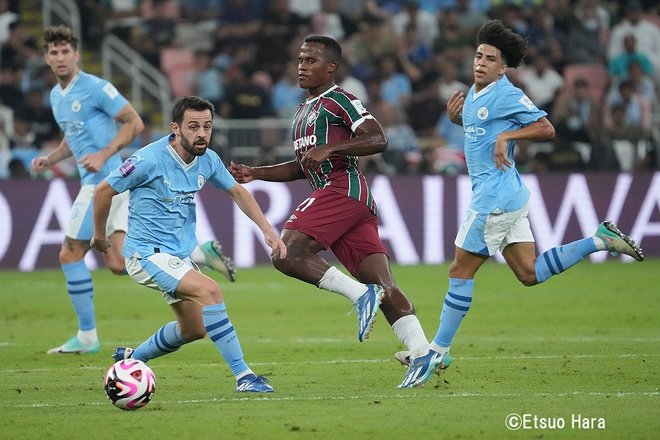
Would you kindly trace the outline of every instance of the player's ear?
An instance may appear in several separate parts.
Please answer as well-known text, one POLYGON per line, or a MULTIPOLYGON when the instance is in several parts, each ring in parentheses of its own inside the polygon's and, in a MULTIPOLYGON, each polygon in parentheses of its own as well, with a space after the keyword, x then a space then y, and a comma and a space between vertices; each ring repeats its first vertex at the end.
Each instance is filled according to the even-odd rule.
POLYGON ((179 133, 179 127, 177 123, 173 121, 171 122, 170 123, 170 127, 173 133, 175 133, 175 135, 178 135, 179 133))
POLYGON ((333 74, 336 72, 338 64, 335 62, 333 61, 328 64, 328 73, 332 73, 333 74))

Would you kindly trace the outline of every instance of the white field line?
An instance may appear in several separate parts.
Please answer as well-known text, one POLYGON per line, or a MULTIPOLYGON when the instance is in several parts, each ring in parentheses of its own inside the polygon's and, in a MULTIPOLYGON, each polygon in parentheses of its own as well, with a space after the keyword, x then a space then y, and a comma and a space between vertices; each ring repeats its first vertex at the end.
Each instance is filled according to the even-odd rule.
MULTIPOLYGON (((244 402, 248 401, 269 402, 303 402, 326 401, 379 400, 397 399, 401 400, 408 399, 433 399, 480 398, 506 398, 535 397, 544 398, 553 397, 557 398, 572 397, 616 397, 620 398, 633 397, 660 397, 660 391, 626 392, 590 392, 574 391, 559 393, 472 393, 428 394, 418 394, 413 392, 409 394, 345 396, 269 396, 259 397, 255 396, 245 397, 237 397, 165 401, 158 401, 158 403, 178 405, 191 404, 244 402)), ((45 403, 0 405, 0 408, 25 408, 30 409, 93 406, 109 405, 106 400, 81 403, 45 403)))
MULTIPOLYGON (((509 360, 537 360, 560 359, 602 359, 606 358, 625 359, 656 357, 660 357, 660 353, 650 353, 640 354, 625 353, 621 354, 584 354, 532 355, 488 356, 467 356, 453 357, 452 361, 474 361, 479 362, 509 360)), ((321 361, 316 360, 288 362, 250 362, 251 366, 308 365, 335 365, 339 364, 382 363, 391 362, 397 364, 393 358, 379 359, 340 359, 321 361)), ((85 370, 103 370, 108 367, 90 366, 83 366, 78 367, 15 369, 5 369, 0 371, 7 374, 21 373, 67 371, 71 371, 76 369, 85 370)), ((175 369, 191 367, 202 368, 226 368, 226 365, 219 360, 217 363, 197 364, 158 364, 156 368, 161 369, 175 368, 175 369)), ((90 358, 83 355, 70 355, 72 358, 84 360, 90 358)))

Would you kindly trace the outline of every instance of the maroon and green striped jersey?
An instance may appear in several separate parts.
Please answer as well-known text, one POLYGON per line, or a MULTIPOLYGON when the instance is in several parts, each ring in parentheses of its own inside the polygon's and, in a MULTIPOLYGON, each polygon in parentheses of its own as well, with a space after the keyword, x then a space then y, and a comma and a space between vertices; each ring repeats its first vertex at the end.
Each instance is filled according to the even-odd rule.
MULTIPOLYGON (((355 136, 354 130, 366 119, 373 118, 356 97, 335 85, 319 96, 301 103, 294 114, 292 128, 292 140, 299 166, 303 156, 309 149, 326 144, 331 144, 349 139, 355 136)), ((358 157, 339 154, 333 154, 315 170, 302 169, 314 190, 325 189, 344 192, 347 196, 365 203, 373 213, 377 216, 377 208, 364 176, 358 168, 358 157)))

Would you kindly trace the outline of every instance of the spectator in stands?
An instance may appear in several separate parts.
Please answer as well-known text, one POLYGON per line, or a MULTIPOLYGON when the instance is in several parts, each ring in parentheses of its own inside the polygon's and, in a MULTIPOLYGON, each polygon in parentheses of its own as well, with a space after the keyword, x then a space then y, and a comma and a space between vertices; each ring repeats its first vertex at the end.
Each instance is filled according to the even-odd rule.
POLYGON ((396 13, 392 19, 392 26, 395 36, 399 38, 404 38, 407 31, 411 25, 417 32, 420 40, 425 46, 431 48, 439 33, 438 22, 434 14, 420 8, 419 4, 419 0, 406 0, 398 13, 396 13))
POLYGON ((46 107, 43 102, 43 92, 39 89, 33 89, 26 94, 24 103, 16 110, 16 115, 27 123, 30 131, 34 133, 35 137, 34 142, 37 147, 41 149, 45 142, 58 142, 61 138, 60 129, 54 118, 50 107, 46 107))
POLYGON ((596 8, 591 7, 576 9, 573 17, 569 25, 566 46, 566 64, 579 63, 605 63, 605 52, 602 37, 603 32, 596 8))
MULTIPOLYGON (((309 32, 308 20, 301 17, 290 9, 288 0, 275 0, 270 3, 261 26, 257 42, 256 57, 259 61, 260 68, 269 72, 274 78, 278 78, 285 74, 285 63, 282 59, 282 54, 288 54, 293 41, 297 41, 309 32)), ((292 56, 293 60, 297 55, 298 47, 295 47, 295 52, 292 56)))
POLYGON ((633 61, 628 64, 627 74, 621 78, 615 78, 610 89, 608 100, 613 101, 619 99, 620 95, 618 85, 625 80, 630 81, 633 85, 633 87, 637 94, 646 98, 650 105, 652 111, 658 109, 658 102, 656 90, 656 84, 650 76, 644 73, 642 65, 638 61, 633 61))
POLYGON ((625 2, 623 7, 624 17, 622 21, 612 27, 608 49, 608 59, 611 60, 624 52, 624 40, 627 35, 632 34, 635 36, 637 42, 636 46, 638 51, 647 56, 653 64, 656 77, 660 76, 660 28, 654 23, 643 17, 644 11, 640 2, 636 0, 625 2))
POLYGON ((31 166, 31 161, 40 154, 40 149, 36 142, 36 134, 31 130, 29 121, 21 115, 15 112, 13 120, 13 132, 10 138, 10 146, 12 159, 19 159, 28 170, 31 166))
POLYGON ((378 119, 382 125, 385 134, 388 140, 388 149, 382 154, 385 161, 388 165, 388 169, 392 169, 397 173, 412 173, 416 168, 421 156, 419 142, 415 133, 412 128, 404 119, 404 117, 397 108, 391 105, 386 105, 380 108, 378 119))
POLYGON ((601 108, 599 104, 588 92, 588 81, 582 77, 575 81, 574 86, 568 85, 561 91, 552 109, 550 119, 556 130, 555 145, 559 150, 568 152, 581 149, 581 157, 579 164, 574 154, 570 155, 574 160, 570 162, 566 159, 566 165, 575 168, 581 168, 590 160, 592 147, 598 144, 601 127, 601 108))
POLYGON ((225 118, 232 119, 256 119, 274 115, 271 105, 269 91, 258 81, 259 77, 247 78, 244 66, 235 64, 230 68, 226 74, 227 81, 226 82, 225 97, 221 104, 220 111, 220 115, 225 118))
POLYGON ((24 25, 21 21, 17 20, 9 24, 9 38, 0 46, 0 66, 19 66, 27 68, 37 60, 43 66, 39 50, 36 45, 34 38, 28 36, 24 25))
POLYGON ((23 103, 24 95, 21 89, 21 82, 23 74, 23 70, 20 66, 14 65, 0 67, 0 97, 2 97, 2 102, 9 107, 14 110, 20 107, 23 103))
MULTIPOLYGON (((337 85, 360 99, 361 102, 366 106, 368 106, 370 102, 370 96, 367 90, 365 83, 352 75, 350 65, 346 62, 339 64, 335 73, 335 78, 337 85)), ((296 87, 298 87, 297 76, 297 69, 296 72, 296 87)))
POLYGON ((440 116, 437 123, 433 145, 434 152, 433 157, 434 162, 433 167, 434 172, 440 173, 446 175, 454 175, 464 173, 466 169, 465 158, 463 151, 464 139, 464 131, 462 127, 450 121, 445 110, 440 116))
POLYGON ((262 25, 262 14, 261 3, 253 0, 226 0, 217 19, 216 37, 216 49, 226 47, 232 49, 238 46, 254 43, 257 39, 262 25))
POLYGON ((613 104, 609 110, 611 120, 605 131, 605 142, 608 144, 615 154, 619 170, 626 172, 634 171, 646 156, 645 145, 642 134, 637 127, 631 126, 627 121, 625 116, 626 110, 624 104, 613 104))
POLYGON ((217 109, 223 97, 224 91, 222 72, 212 63, 211 54, 208 50, 200 49, 195 51, 194 55, 195 63, 195 69, 190 74, 191 94, 202 97, 213 103, 217 109))
POLYGON ((215 21, 215 20, 220 12, 221 3, 216 0, 186 0, 180 2, 180 10, 183 21, 191 23, 198 23, 208 21, 215 21))
POLYGON ((340 4, 339 0, 321 0, 321 6, 320 10, 314 13, 311 17, 310 21, 311 33, 328 36, 340 41, 351 37, 357 30, 357 23, 350 17, 339 9, 340 4))
MULTIPOLYGON (((558 19, 552 15, 551 10, 545 6, 541 6, 533 11, 530 18, 530 25, 527 32, 529 51, 528 57, 532 58, 537 55, 541 55, 547 58, 550 64, 555 69, 561 71, 565 62, 565 54, 564 49, 566 42, 566 35, 561 31, 557 25, 558 19)), ((538 101, 534 101, 538 105, 538 101)))
POLYGON ((107 0, 102 3, 106 6, 106 14, 107 18, 105 24, 105 32, 109 32, 115 35, 124 41, 130 41, 131 37, 131 32, 134 27, 140 26, 143 20, 140 14, 140 0, 107 0))
POLYGON ((610 60, 608 67, 609 74, 618 78, 623 78, 627 76, 630 63, 635 62, 639 64, 646 75, 651 76, 653 75, 653 65, 648 56, 637 49, 637 39, 633 33, 630 33, 624 36, 623 43, 624 51, 610 60))
POLYGON ((9 29, 10 24, 18 19, 18 14, 10 9, 10 2, 7 0, 0 0, 0 44, 3 44, 9 37, 10 32, 9 29))
POLYGON ((359 31, 348 41, 347 54, 343 62, 348 62, 352 67, 352 74, 366 83, 366 82, 376 75, 379 63, 384 56, 394 53, 394 44, 395 38, 391 30, 386 21, 379 17, 367 15, 359 24, 359 31))
POLYGON ((556 97, 563 87, 564 83, 564 79, 550 64, 548 58, 544 55, 540 53, 532 57, 527 57, 531 62, 531 67, 526 67, 519 76, 519 81, 528 97, 536 104, 538 108, 549 113, 551 109, 556 97))
POLYGON ((446 58, 446 61, 457 65, 461 76, 472 77, 472 61, 474 49, 473 44, 475 35, 467 35, 461 27, 460 22, 460 15, 458 9, 446 9, 440 13, 439 24, 439 33, 433 44, 433 49, 434 53, 443 53, 446 58))
POLYGON ((379 64, 379 71, 381 79, 381 92, 384 100, 402 111, 406 109, 409 103, 412 92, 412 84, 408 76, 401 72, 398 61, 396 57, 388 54, 383 57, 379 64))
POLYGON ((165 135, 162 130, 155 127, 153 120, 148 113, 142 113, 140 116, 143 122, 144 128, 127 146, 119 151, 120 155, 123 161, 137 150, 161 138, 165 135))
MULTIPOLYGON (((460 91, 467 93, 469 86, 459 79, 457 66, 455 64, 447 62, 438 62, 437 65, 440 73, 440 77, 438 81, 438 98, 441 104, 444 106, 453 92, 460 91)), ((464 145, 461 141, 460 146, 464 145)))
POLYGON ((618 84, 618 94, 614 93, 609 96, 606 108, 605 119, 605 123, 606 127, 610 127, 613 123, 612 110, 617 105, 623 106, 624 110, 624 120, 627 125, 639 131, 642 139, 651 139, 652 117, 651 104, 646 96, 641 95, 635 90, 635 86, 633 82, 629 80, 624 80, 618 84))
POLYGON ((279 117, 288 119, 292 117, 297 107, 304 99, 304 89, 301 89, 298 84, 298 74, 297 65, 291 62, 286 65, 285 72, 273 86, 271 92, 271 101, 273 109, 279 117))
POLYGON ((133 47, 147 60, 156 67, 160 67, 160 54, 163 49, 173 46, 175 41, 176 33, 177 21, 168 15, 166 7, 166 0, 154 0, 154 6, 153 13, 150 18, 144 19, 139 26, 134 27, 131 33, 131 39, 133 47))

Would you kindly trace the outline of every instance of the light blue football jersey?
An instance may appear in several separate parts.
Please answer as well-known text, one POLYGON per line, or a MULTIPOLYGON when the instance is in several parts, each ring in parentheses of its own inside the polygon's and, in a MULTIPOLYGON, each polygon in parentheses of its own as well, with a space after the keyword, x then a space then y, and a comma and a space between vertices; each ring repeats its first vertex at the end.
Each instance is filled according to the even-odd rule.
POLYGON ((515 167, 514 154, 515 141, 509 141, 506 156, 513 166, 505 171, 498 170, 495 163, 494 150, 497 135, 503 132, 519 129, 532 123, 547 115, 544 111, 538 109, 522 91, 511 84, 504 74, 499 80, 490 84, 476 95, 472 85, 464 102, 462 117, 465 136, 464 150, 468 171, 471 178, 473 195, 470 208, 480 214, 517 211, 525 205, 529 197, 529 192, 515 167))
POLYGON ((196 245, 196 222, 195 195, 208 180, 216 187, 228 191, 237 184, 216 153, 209 148, 204 155, 196 157, 189 165, 184 162, 169 143, 171 134, 156 141, 135 152, 117 169, 111 172, 107 179, 110 186, 120 193, 130 189, 128 229, 124 242, 122 254, 126 257, 146 258, 158 252, 165 252, 181 258, 189 257, 196 245))
MULTIPOLYGON (((107 146, 117 134, 118 128, 117 122, 113 118, 128 102, 111 83, 96 76, 80 71, 64 89, 58 84, 51 89, 50 100, 53 114, 56 121, 64 133, 66 140, 75 159, 79 160, 83 156, 97 152, 107 146)), ((121 166, 121 159, 117 153, 108 159, 102 169, 95 173, 88 171, 78 163, 78 170, 82 184, 98 184, 113 170, 121 166)))

